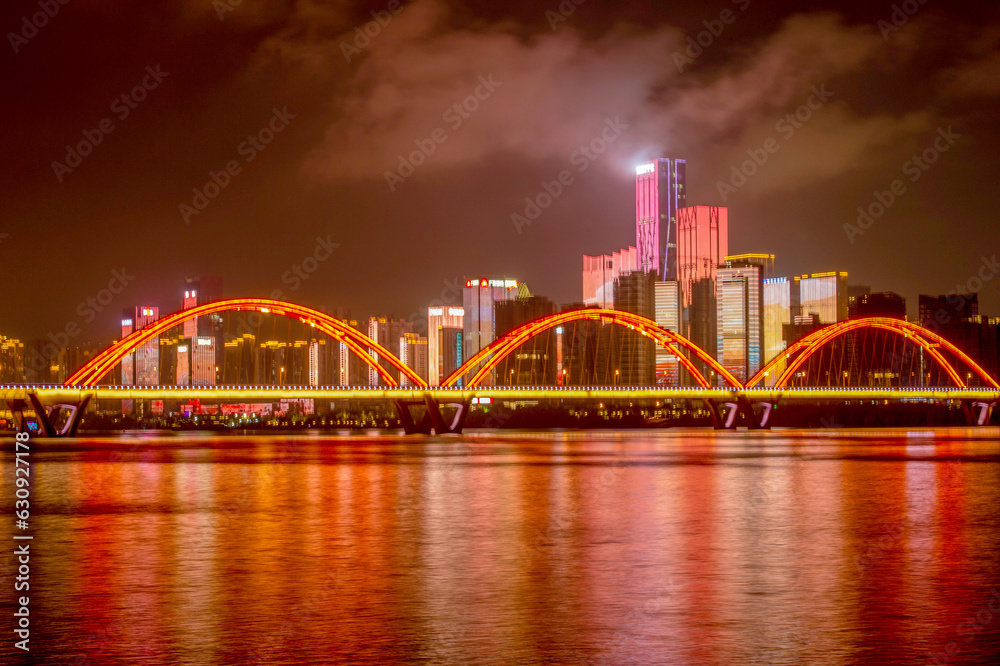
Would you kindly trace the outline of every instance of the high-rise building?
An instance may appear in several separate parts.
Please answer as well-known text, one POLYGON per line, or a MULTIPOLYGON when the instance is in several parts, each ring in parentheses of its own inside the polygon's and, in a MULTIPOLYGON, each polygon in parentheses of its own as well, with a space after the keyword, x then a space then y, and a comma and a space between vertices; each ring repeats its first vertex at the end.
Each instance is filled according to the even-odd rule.
MULTIPOLYGON (((980 364, 986 372, 997 378, 1000 373, 1000 319, 981 316, 980 312, 977 292, 967 294, 952 294, 933 296, 919 295, 919 316, 921 325, 938 334, 956 346, 980 364)), ((974 385, 978 385, 979 379, 971 373, 967 378, 974 385)))
POLYGON ((848 319, 848 291, 847 286, 848 272, 827 272, 817 274, 803 275, 800 280, 800 293, 801 313, 805 315, 816 314, 822 324, 830 324, 848 319))
MULTIPOLYGON (((731 266, 719 267, 717 279, 717 358, 723 366, 743 383, 760 369, 763 343, 763 326, 761 265, 731 266)), ((728 261, 727 264, 735 264, 739 261, 728 261)))
MULTIPOLYGON (((621 385, 651 386, 655 384, 655 342, 640 333, 615 326, 611 338, 611 353, 620 352, 614 383, 621 385)), ((655 317, 655 292, 656 274, 636 271, 621 276, 615 283, 614 300, 615 309, 633 313, 652 319, 655 317)))
POLYGON ((790 277, 763 279, 763 363, 768 363, 786 348, 783 329, 784 325, 792 323, 795 316, 800 315, 799 277, 790 277))
MULTIPOLYGON (((214 276, 200 276, 186 279, 182 304, 182 309, 187 310, 214 301, 222 299, 222 278, 214 276)), ((187 338, 193 338, 199 335, 215 335, 213 329, 222 321, 219 315, 206 317, 197 317, 184 323, 183 328, 183 335, 187 338)))
POLYGON ((979 315, 978 293, 952 294, 935 296, 925 295, 918 295, 918 317, 921 325, 935 330, 935 326, 944 325, 951 321, 971 318, 979 315))
MULTIPOLYGON (((427 337, 411 332, 405 332, 399 341, 400 354, 399 359, 425 381, 427 381, 428 373, 428 341, 427 337)), ((405 375, 400 377, 400 386, 406 386, 412 385, 410 381, 405 375)))
MULTIPOLYGON (((558 335, 551 329, 524 342, 499 364, 496 369, 498 380, 507 385, 557 385, 557 341, 558 335)), ((555 313, 558 307, 547 298, 542 296, 531 296, 496 302, 494 309, 494 331, 497 338, 526 323, 555 313)))
MULTIPOLYGON (((398 358, 400 353, 400 341, 406 333, 413 333, 413 322, 402 319, 394 319, 386 317, 370 317, 368 325, 368 337, 373 341, 384 347, 391 353, 398 358)), ((368 368, 368 385, 377 386, 383 383, 381 376, 372 366, 368 368)), ((399 372, 383 361, 379 363, 399 382, 399 372)), ((370 356, 377 362, 382 361, 376 351, 369 351, 370 356)))
MULTIPOLYGON (((526 285, 515 280, 509 279, 474 278, 467 280, 463 293, 464 316, 463 321, 463 353, 465 360, 470 358, 493 342, 496 336, 494 324, 494 310, 496 302, 531 296, 526 285)), ((492 381, 488 378, 483 384, 488 384, 492 381)))
POLYGON ((176 351, 177 385, 186 386, 206 386, 215 384, 215 339, 210 336, 197 336, 192 339, 183 339, 181 344, 177 344, 176 351))
POLYGON ((19 340, 0 335, 0 383, 8 384, 21 382, 25 381, 24 376, 25 365, 24 352, 24 343, 19 340))
POLYGON ((760 270, 761 280, 774 278, 775 255, 771 254, 749 253, 736 255, 729 255, 724 258, 722 264, 728 267, 757 266, 760 270))
POLYGON ((324 370, 323 365, 324 357, 320 348, 320 343, 316 341, 312 341, 309 345, 309 358, 308 381, 308 386, 317 386, 321 385, 324 370))
POLYGON ((906 301, 904 297, 893 292, 872 293, 868 293, 849 297, 848 312, 849 318, 880 317, 899 319, 906 319, 906 301))
POLYGON ((714 284, 718 268, 728 254, 728 208, 711 206, 694 206, 680 209, 678 213, 677 254, 677 280, 681 283, 682 303, 685 308, 691 306, 694 285, 698 280, 708 279, 714 284))
MULTIPOLYGON (((654 286, 654 298, 655 322, 662 327, 676 333, 681 333, 682 320, 681 299, 679 281, 658 281, 654 286)), ((655 349, 656 384, 661 385, 680 386, 680 365, 677 358, 661 345, 657 345, 655 349)))
POLYGON ((669 281, 677 280, 679 267, 678 248, 678 211, 686 206, 686 161, 681 159, 660 158, 636 167, 636 244, 638 251, 638 271, 649 273, 657 273, 660 280, 669 281))
MULTIPOLYGON (((462 365, 464 361, 463 352, 463 329, 456 327, 439 327, 437 331, 438 359, 437 363, 439 383, 443 381, 462 365)), ((429 357, 429 362, 433 361, 429 357)))
POLYGON ((441 330, 446 328, 455 329, 462 329, 464 324, 464 309, 460 307, 442 306, 428 308, 428 381, 430 386, 438 386, 455 368, 444 374, 442 364, 443 360, 442 356, 443 352, 441 330))
MULTIPOLYGON (((159 379, 159 341, 157 336, 154 336, 124 358, 121 363, 122 373, 122 384, 127 385, 149 386, 158 384, 159 379)), ((155 322, 158 318, 158 306, 141 306, 123 309, 121 333, 123 339, 134 331, 155 322)))
POLYGON ((606 308, 613 308, 613 289, 614 281, 624 273, 635 271, 639 269, 638 260, 638 252, 636 247, 629 247, 608 255, 591 256, 583 255, 583 301, 585 305, 606 308))

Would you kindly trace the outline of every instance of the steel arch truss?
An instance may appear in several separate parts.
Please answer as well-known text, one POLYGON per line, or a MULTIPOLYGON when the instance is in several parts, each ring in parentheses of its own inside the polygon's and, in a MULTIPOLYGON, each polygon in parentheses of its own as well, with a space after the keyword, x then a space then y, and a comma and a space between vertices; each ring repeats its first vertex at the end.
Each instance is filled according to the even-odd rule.
POLYGON ((173 313, 143 328, 137 330, 111 346, 92 359, 69 377, 65 382, 65 386, 93 386, 116 365, 145 342, 193 318, 228 311, 252 311, 295 318, 317 329, 342 343, 379 374, 388 386, 398 386, 397 382, 389 371, 377 362, 372 353, 379 356, 414 385, 420 387, 428 386, 424 380, 388 350, 344 322, 319 311, 301 305, 269 299, 244 298, 215 301, 173 313))
POLYGON ((684 366, 699 385, 706 388, 710 387, 710 383, 687 356, 678 347, 690 352, 722 377, 734 388, 742 388, 741 382, 716 360, 699 347, 685 338, 660 326, 648 318, 627 312, 608 309, 589 308, 563 312, 541 318, 517 327, 478 352, 442 382, 442 386, 454 386, 460 379, 480 365, 466 385, 472 387, 477 386, 500 362, 526 341, 554 327, 580 321, 597 321, 620 326, 637 332, 667 349, 684 366))
POLYGON ((784 389, 806 361, 832 341, 850 332, 868 328, 880 329, 894 333, 918 345, 941 366, 958 388, 967 388, 966 384, 961 375, 943 354, 941 350, 948 352, 965 364, 990 387, 1000 389, 1000 384, 972 359, 953 344, 931 331, 914 323, 890 318, 873 317, 849 320, 819 329, 794 343, 767 364, 747 382, 747 387, 753 387, 772 372, 782 361, 788 364, 773 386, 784 389))

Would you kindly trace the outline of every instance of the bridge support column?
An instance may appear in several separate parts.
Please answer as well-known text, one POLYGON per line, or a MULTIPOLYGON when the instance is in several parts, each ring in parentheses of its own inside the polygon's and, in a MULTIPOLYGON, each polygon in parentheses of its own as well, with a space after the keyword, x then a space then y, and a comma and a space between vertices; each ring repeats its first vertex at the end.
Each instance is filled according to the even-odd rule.
POLYGON ((394 404, 400 417, 403 427, 405 435, 420 434, 431 435, 433 424, 431 412, 424 401, 404 400, 395 400, 394 404), (425 408, 424 412, 419 420, 416 420, 410 408, 415 406, 425 408))
POLYGON ((967 400, 962 400, 962 409, 969 426, 984 426, 989 425, 993 411, 998 402, 990 402, 967 400))
POLYGON ((36 417, 42 430, 42 434, 46 437, 55 437, 57 434, 50 418, 49 412, 42 404, 37 394, 30 391, 27 395, 28 400, 36 413, 36 417))
POLYGON ((705 404, 710 412, 714 428, 717 430, 730 429, 737 429, 738 417, 740 409, 738 402, 729 402, 719 403, 711 399, 705 399, 705 404))
POLYGON ((771 429, 771 420, 773 411, 777 408, 777 400, 772 401, 764 401, 756 403, 756 406, 760 408, 759 413, 751 407, 751 412, 754 416, 755 425, 750 427, 758 429, 771 429))
POLYGON ((428 395, 425 399, 431 416, 436 434, 461 434, 466 418, 471 408, 471 400, 466 400, 462 402, 449 402, 439 403, 435 401, 428 395), (446 422, 441 410, 442 406, 454 407, 455 412, 449 422, 446 422))
MULTIPOLYGON (((87 406, 91 399, 91 395, 82 395, 77 402, 68 402, 62 401, 46 406, 36 393, 30 391, 27 395, 28 401, 35 412, 43 435, 47 437, 75 437, 87 406), (61 426, 57 428, 55 424, 62 409, 68 410, 69 414, 61 426)), ((10 405, 19 429, 24 429, 24 419, 23 412, 24 400, 13 400, 10 405)))
POLYGON ((19 432, 26 432, 26 425, 23 412, 24 411, 25 401, 22 399, 10 399, 6 401, 9 409, 12 413, 12 417, 19 432))

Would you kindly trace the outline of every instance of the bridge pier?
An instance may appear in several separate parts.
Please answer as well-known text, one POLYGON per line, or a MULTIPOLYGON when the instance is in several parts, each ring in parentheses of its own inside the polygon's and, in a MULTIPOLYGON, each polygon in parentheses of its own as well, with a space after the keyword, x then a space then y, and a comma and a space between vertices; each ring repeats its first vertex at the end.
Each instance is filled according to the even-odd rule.
POLYGON ((433 423, 430 410, 425 401, 407 400, 397 400, 393 403, 396 408, 398 413, 406 435, 421 434, 428 435, 432 433, 433 423), (415 419, 410 407, 424 407, 425 409, 419 420, 415 419))
MULTIPOLYGON (((91 398, 91 395, 82 395, 77 402, 69 402, 62 400, 46 406, 35 391, 27 392, 27 401, 34 411, 41 430, 41 435, 47 437, 75 437, 84 413, 91 398), (57 428, 55 424, 62 408, 68 410, 69 414, 61 427, 57 428)), ((24 409, 25 400, 15 399, 8 401, 9 405, 19 430, 23 431, 25 427, 24 409)))
POLYGON ((748 429, 770 429, 770 416, 774 405, 769 402, 757 403, 763 408, 759 417, 755 411, 754 406, 745 395, 737 395, 735 400, 719 402, 708 398, 704 401, 711 414, 713 426, 716 430, 735 430, 739 428, 741 415, 748 429))
POLYGON ((996 401, 990 402, 970 400, 962 400, 962 409, 969 426, 988 426, 991 420, 993 411, 997 405, 996 401))
POLYGON ((394 404, 402 422, 405 434, 457 434, 461 433, 471 406, 470 401, 438 403, 431 395, 426 394, 422 400, 395 400, 394 404), (446 420, 441 410, 442 406, 455 407, 455 412, 452 418, 446 420), (418 420, 414 416, 413 407, 423 407, 424 411, 418 420))
POLYGON ((751 412, 754 416, 755 425, 755 429, 771 429, 771 420, 773 412, 777 407, 777 400, 772 401, 762 401, 756 403, 756 407, 761 408, 759 413, 751 407, 751 412))
POLYGON ((705 399, 705 404, 711 415, 713 426, 716 430, 733 430, 737 429, 740 406, 737 402, 723 402, 721 403, 711 399, 705 399))
POLYGON ((425 403, 427 408, 427 412, 430 416, 433 427, 436 434, 461 434, 465 420, 471 407, 471 402, 467 400, 460 402, 449 402, 439 403, 429 395, 425 395, 425 403), (455 413, 449 423, 446 423, 441 411, 442 406, 455 407, 455 413))

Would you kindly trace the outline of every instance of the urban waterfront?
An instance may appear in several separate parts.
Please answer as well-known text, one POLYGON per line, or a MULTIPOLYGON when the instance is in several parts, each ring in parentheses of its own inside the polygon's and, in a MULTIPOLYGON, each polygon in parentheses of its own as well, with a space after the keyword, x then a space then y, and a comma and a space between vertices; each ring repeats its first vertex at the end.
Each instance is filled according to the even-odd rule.
MULTIPOLYGON (((1000 430, 983 428, 725 432, 708 430, 520 432, 469 431, 458 437, 399 436, 393 430, 286 436, 133 433, 119 436, 32 440, 31 653, 15 663, 54 664, 458 664, 987 664, 1000 653, 1000 430)), ((14 496, 14 474, 3 474, 3 494, 14 496)), ((2 611, 9 615, 16 601, 9 587, 2 611)), ((2 564, 13 574, 16 558, 7 554, 2 564)), ((4 467, 10 472, 13 456, 5 446, 4 467)))

